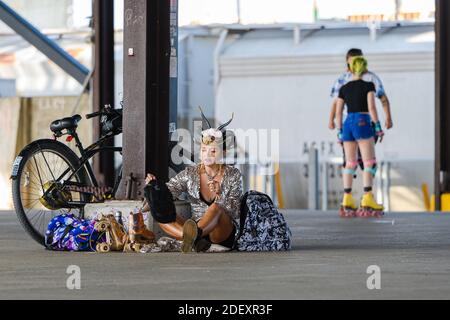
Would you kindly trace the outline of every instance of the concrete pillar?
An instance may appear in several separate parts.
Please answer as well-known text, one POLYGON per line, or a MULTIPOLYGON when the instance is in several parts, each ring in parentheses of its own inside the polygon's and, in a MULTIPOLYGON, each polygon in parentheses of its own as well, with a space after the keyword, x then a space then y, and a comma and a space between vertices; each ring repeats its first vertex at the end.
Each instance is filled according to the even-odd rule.
MULTIPOLYGON (((114 1, 106 0, 93 0, 94 55, 93 90, 93 111, 98 111, 105 105, 109 104, 114 107, 114 78, 115 74, 114 69, 114 1)), ((114 165, 114 152, 103 152, 93 157, 93 169, 99 185, 113 186, 115 178, 114 165)), ((101 135, 100 117, 97 117, 90 121, 94 121, 93 134, 93 138, 96 142, 101 135)), ((114 146, 114 137, 105 141, 104 146, 114 146)))
POLYGON ((436 0, 435 29, 436 39, 435 46, 435 184, 435 207, 438 212, 441 208, 440 194, 444 192, 450 192, 450 126, 447 124, 450 123, 450 2, 445 0, 436 0))
POLYGON ((164 181, 168 180, 169 154, 169 105, 170 47, 170 1, 125 0, 124 5, 124 106, 123 123, 123 176, 117 195, 117 199, 143 199, 143 194, 142 190, 146 172, 150 172, 156 175, 158 179, 164 181))

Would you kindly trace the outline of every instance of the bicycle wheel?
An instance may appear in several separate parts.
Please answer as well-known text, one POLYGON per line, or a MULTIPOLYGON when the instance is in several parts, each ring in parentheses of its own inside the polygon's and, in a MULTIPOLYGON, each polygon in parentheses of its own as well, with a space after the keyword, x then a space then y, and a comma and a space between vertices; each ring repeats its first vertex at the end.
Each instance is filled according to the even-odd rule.
POLYGON ((83 207, 67 209, 66 201, 88 202, 89 197, 83 193, 66 190, 63 184, 65 180, 87 186, 91 185, 89 177, 84 167, 77 171, 70 180, 67 180, 77 167, 79 163, 77 155, 68 147, 62 143, 54 140, 43 139, 33 142, 24 148, 16 159, 13 167, 12 182, 12 189, 13 201, 16 213, 20 222, 29 235, 40 244, 44 245, 45 234, 49 221, 56 216, 69 211, 79 217, 83 216, 83 207), (48 196, 49 190, 51 190, 51 196, 48 196))

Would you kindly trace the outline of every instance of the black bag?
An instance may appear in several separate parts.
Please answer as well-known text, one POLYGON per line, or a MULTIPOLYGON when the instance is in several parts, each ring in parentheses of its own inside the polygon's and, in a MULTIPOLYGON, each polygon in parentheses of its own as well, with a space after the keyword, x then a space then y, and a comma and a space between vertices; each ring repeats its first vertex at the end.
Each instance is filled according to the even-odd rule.
POLYGON ((240 251, 283 251, 291 249, 291 240, 292 234, 282 214, 277 209, 268 195, 254 190, 250 190, 244 194, 241 201, 240 224, 240 230, 235 242, 234 248, 240 251))
POLYGON ((172 195, 170 191, 167 187, 165 183, 161 183, 156 180, 151 180, 149 184, 144 187, 144 195, 150 207, 151 213, 155 221, 162 223, 170 223, 176 221, 176 211, 172 195))

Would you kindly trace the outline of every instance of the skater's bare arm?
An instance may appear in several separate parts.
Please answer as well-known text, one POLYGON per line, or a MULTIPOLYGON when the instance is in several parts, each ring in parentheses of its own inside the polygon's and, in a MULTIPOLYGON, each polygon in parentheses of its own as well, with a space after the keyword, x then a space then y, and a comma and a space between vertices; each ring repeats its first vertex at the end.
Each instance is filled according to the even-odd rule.
POLYGON ((337 128, 339 129, 342 128, 342 120, 344 104, 344 100, 340 98, 338 98, 334 101, 336 101, 335 106, 335 112, 337 124, 337 128))
POLYGON ((335 128, 335 124, 334 119, 335 121, 336 113, 337 103, 338 99, 337 98, 333 100, 331 107, 329 119, 329 123, 328 126, 330 130, 334 130, 335 128))
POLYGON ((369 92, 367 97, 368 101, 368 110, 370 114, 371 118, 374 123, 376 123, 379 121, 377 111, 375 105, 375 96, 373 91, 369 92))
POLYGON ((391 114, 390 106, 390 102, 387 96, 385 95, 384 95, 380 97, 380 100, 382 104, 386 119, 386 123, 385 124, 387 129, 388 129, 392 128, 393 124, 391 114))

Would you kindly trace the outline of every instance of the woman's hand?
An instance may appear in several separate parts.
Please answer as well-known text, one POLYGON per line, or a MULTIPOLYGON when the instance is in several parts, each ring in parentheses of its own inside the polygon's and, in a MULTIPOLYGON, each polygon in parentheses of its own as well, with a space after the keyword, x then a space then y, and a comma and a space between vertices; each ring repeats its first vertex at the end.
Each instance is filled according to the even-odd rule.
POLYGON ((338 128, 337 139, 338 144, 343 145, 343 132, 342 128, 338 128))
POLYGON ((393 127, 393 123, 391 117, 387 117, 386 120, 385 124, 386 128, 387 129, 391 129, 393 127))
POLYGON ((156 177, 152 174, 148 173, 145 179, 145 183, 148 184, 151 182, 149 181, 156 180, 156 177))
POLYGON ((328 128, 331 130, 334 130, 336 126, 335 127, 335 123, 334 120, 329 120, 328 128))
POLYGON ((379 121, 375 123, 375 128, 374 126, 375 132, 375 134, 378 136, 380 144, 383 141, 384 133, 381 127, 381 125, 379 121))
POLYGON ((214 180, 210 181, 208 181, 208 186, 211 192, 213 192, 217 195, 219 195, 221 191, 220 189, 220 185, 219 182, 218 182, 214 180))

